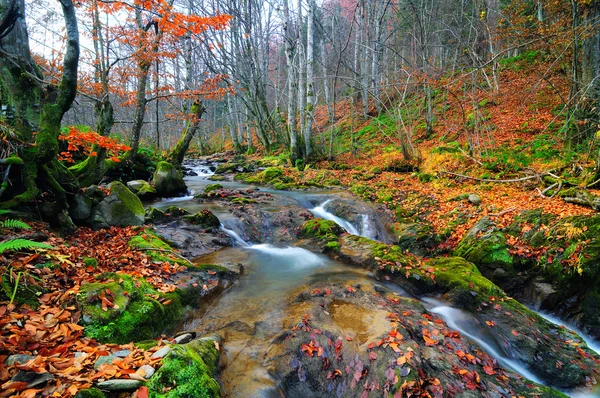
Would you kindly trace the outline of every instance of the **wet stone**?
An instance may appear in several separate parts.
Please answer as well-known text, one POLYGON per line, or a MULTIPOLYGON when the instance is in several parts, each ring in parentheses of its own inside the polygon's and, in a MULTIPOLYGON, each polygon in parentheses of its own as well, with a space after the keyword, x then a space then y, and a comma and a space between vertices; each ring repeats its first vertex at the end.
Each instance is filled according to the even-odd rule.
POLYGON ((41 373, 20 371, 10 380, 13 382, 23 382, 27 383, 27 388, 32 388, 44 385, 47 382, 55 378, 53 374, 49 373, 41 373))
POLYGON ((119 358, 113 355, 108 355, 106 356, 102 356, 98 358, 94 364, 94 369, 97 370, 99 369, 101 365, 106 364, 112 364, 114 359, 119 358))
POLYGON ((16 355, 11 355, 7 358, 5 362, 7 366, 11 366, 15 364, 24 364, 28 362, 30 360, 35 358, 34 356, 23 354, 14 354, 16 355))
POLYGON ((140 387, 144 383, 138 380, 126 379, 114 379, 98 383, 97 386, 99 389, 111 391, 127 391, 134 390, 140 387))
POLYGON ((174 339, 177 344, 185 344, 192 340, 193 339, 193 335, 190 333, 185 333, 178 336, 174 339))
POLYGON ((151 366, 146 364, 140 367, 135 373, 140 376, 146 379, 149 379, 155 373, 155 369, 151 366))
POLYGON ((132 351, 126 350, 121 350, 111 354, 115 357, 124 358, 128 356, 131 352, 132 351))
POLYGON ((167 346, 163 347, 154 353, 151 357, 151 359, 163 358, 164 357, 171 351, 171 347, 170 346, 167 346))

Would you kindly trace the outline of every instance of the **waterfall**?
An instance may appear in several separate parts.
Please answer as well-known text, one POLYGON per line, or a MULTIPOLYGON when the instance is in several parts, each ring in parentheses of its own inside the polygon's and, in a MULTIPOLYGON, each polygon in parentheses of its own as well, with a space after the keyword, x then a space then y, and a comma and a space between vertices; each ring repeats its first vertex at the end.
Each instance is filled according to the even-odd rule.
POLYGON ((210 168, 209 166, 205 165, 196 165, 194 166, 190 166, 189 169, 196 173, 198 178, 199 177, 205 179, 213 175, 214 175, 214 173, 210 168))
POLYGON ((356 227, 348 221, 334 215, 326 210, 326 207, 329 202, 331 202, 331 198, 323 203, 317 206, 312 209, 308 209, 316 216, 328 220, 333 221, 337 224, 344 228, 348 233, 355 235, 360 235, 356 227))
POLYGON ((219 228, 228 235, 232 240, 234 244, 234 246, 237 245, 243 247, 250 247, 250 244, 246 242, 241 238, 239 234, 234 231, 230 229, 227 229, 222 223, 219 228))
POLYGON ((249 246, 249 249, 257 251, 264 254, 278 258, 282 265, 289 265, 292 269, 312 268, 310 267, 325 265, 325 259, 322 257, 308 250, 297 247, 279 247, 269 244, 258 244, 249 246))
POLYGON ((362 219, 360 231, 360 235, 367 238, 372 240, 376 240, 377 236, 377 231, 372 228, 372 225, 367 214, 363 214, 365 215, 362 215, 362 219))

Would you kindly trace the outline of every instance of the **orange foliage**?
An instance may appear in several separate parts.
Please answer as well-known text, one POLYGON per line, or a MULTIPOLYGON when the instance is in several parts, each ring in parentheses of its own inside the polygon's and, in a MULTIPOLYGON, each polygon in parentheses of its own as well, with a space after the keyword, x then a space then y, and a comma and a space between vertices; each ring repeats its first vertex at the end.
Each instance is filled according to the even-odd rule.
POLYGON ((106 150, 111 160, 115 162, 119 162, 118 153, 132 149, 128 146, 120 143, 116 140, 112 138, 102 136, 92 131, 84 132, 74 126, 70 126, 68 134, 58 136, 59 140, 66 141, 68 144, 68 150, 64 151, 59 154, 59 160, 71 163, 73 163, 73 152, 79 152, 84 155, 97 156, 96 152, 91 150, 94 145, 98 147, 106 150))

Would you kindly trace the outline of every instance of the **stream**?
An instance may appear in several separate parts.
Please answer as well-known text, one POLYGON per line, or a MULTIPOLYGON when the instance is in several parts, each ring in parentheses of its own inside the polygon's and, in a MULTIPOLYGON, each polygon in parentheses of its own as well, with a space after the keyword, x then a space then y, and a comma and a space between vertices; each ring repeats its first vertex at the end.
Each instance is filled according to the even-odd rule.
MULTIPOLYGON (((431 313, 436 314, 452 329, 459 331, 473 346, 477 346, 503 367, 539 384, 544 383, 515 358, 510 348, 498 340, 481 321, 469 313, 452 307, 437 299, 412 296, 396 285, 379 281, 370 273, 289 243, 250 241, 240 226, 241 221, 225 206, 218 203, 200 202, 192 197, 214 182, 206 179, 214 174, 209 165, 193 166, 196 176, 185 177, 191 195, 178 198, 164 199, 151 204, 159 209, 175 205, 194 213, 206 209, 210 210, 221 220, 221 231, 229 237, 232 245, 193 260, 197 263, 223 265, 233 267, 243 263, 244 273, 238 282, 208 307, 199 309, 182 328, 204 334, 220 334, 223 338, 220 380, 223 384, 225 397, 260 397, 303 396, 299 393, 282 389, 282 378, 273 359, 283 354, 281 347, 274 343, 282 333, 291 329, 308 310, 308 304, 296 299, 299 292, 320 284, 358 285, 363 290, 369 292, 385 292, 417 301, 431 313)), ((342 191, 281 191, 260 188, 260 192, 270 193, 293 201, 317 217, 333 221, 352 234, 389 242, 389 236, 377 222, 375 213, 361 215, 352 222, 327 211, 342 191)), ((353 337, 357 344, 374 340, 384 333, 389 322, 384 311, 367 311, 340 301, 328 310, 342 334, 353 337)), ((249 185, 228 181, 218 181, 226 189, 247 189, 249 185)), ((593 396, 584 392, 566 392, 576 397, 593 396)), ((540 314, 552 322, 558 322, 546 314, 540 314)), ((591 347, 596 350, 599 346, 590 340, 591 347)), ((277 207, 267 211, 279 212, 277 207)))

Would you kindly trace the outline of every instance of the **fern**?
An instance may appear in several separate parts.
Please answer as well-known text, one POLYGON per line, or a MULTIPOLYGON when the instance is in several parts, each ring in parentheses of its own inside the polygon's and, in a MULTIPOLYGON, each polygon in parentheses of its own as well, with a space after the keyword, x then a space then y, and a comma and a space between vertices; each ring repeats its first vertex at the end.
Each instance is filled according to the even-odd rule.
POLYGON ((11 212, 10 210, 0 209, 0 216, 8 214, 12 213, 11 212))
POLYGON ((19 229, 31 229, 31 227, 26 223, 20 220, 10 219, 4 221, 0 221, 0 227, 4 228, 19 229))
POLYGON ((41 249, 51 249, 52 246, 44 243, 36 242, 31 240, 18 238, 19 239, 13 239, 2 242, 0 242, 0 253, 3 253, 5 251, 26 250, 38 248, 41 249))

